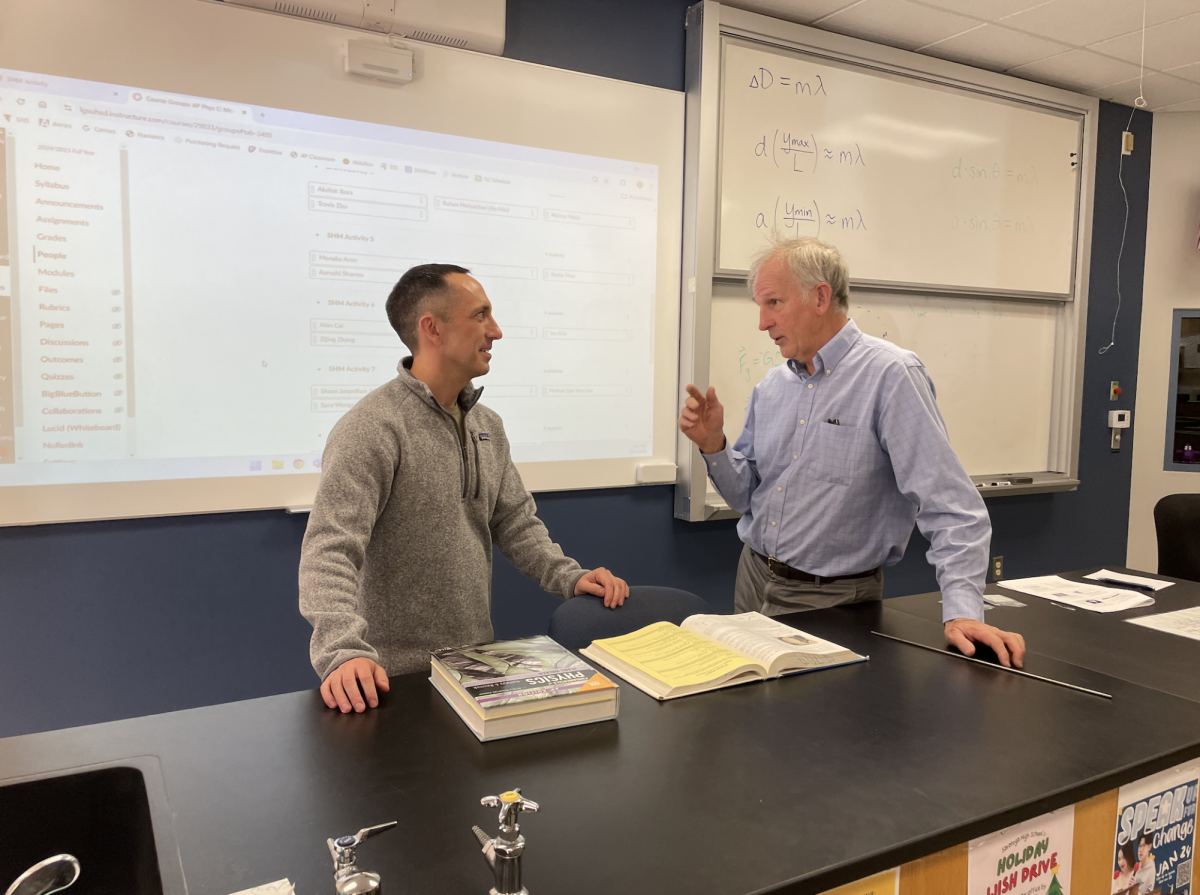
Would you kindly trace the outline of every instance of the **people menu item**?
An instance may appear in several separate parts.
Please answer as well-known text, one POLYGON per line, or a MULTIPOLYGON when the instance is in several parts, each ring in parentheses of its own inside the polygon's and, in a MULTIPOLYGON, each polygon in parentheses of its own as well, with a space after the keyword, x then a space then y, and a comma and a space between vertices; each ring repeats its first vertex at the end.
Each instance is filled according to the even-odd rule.
POLYGON ((773 620, 755 611, 736 615, 692 615, 679 626, 661 621, 624 636, 596 640, 580 653, 661 701, 715 689, 864 661, 868 659, 845 648, 773 620))

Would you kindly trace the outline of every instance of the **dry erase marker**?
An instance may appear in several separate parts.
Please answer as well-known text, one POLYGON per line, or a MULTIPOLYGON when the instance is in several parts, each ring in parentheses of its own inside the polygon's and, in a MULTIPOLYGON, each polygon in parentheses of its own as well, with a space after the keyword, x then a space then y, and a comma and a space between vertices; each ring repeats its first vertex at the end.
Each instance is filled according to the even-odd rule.
POLYGON ((1154 593, 1156 589, 1148 585, 1136 583, 1110 578, 1091 578, 1090 581, 1105 583, 1118 586, 1120 588, 1130 588, 1154 593))

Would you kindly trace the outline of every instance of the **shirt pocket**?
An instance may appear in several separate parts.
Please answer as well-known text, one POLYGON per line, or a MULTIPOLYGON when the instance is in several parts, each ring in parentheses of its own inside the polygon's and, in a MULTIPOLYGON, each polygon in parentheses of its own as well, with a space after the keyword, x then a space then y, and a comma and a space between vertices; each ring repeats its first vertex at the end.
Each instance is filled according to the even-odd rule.
POLYGON ((813 441, 811 452, 802 466, 805 474, 818 480, 842 486, 850 486, 873 473, 884 461, 884 456, 873 431, 869 429, 820 422, 811 434, 813 441))

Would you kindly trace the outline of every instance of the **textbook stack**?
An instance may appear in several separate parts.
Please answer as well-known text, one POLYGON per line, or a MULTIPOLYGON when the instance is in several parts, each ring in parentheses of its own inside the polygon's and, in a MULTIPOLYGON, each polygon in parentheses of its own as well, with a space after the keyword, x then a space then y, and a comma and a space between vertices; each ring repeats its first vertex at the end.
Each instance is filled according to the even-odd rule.
POLYGON ((619 687, 547 636, 539 636, 436 650, 431 655, 431 682, 481 742, 617 718, 619 702, 619 687))

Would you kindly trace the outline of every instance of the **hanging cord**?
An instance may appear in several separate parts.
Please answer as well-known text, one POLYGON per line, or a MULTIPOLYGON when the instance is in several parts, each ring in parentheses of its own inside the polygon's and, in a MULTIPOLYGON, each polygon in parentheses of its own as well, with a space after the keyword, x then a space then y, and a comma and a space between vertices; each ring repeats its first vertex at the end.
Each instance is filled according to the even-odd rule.
MULTIPOLYGON (((1118 177, 1125 205, 1125 213, 1120 246, 1117 260, 1116 279, 1117 305, 1109 344, 1099 349, 1099 354, 1103 355, 1115 345, 1115 334, 1122 301, 1121 291, 1120 270, 1121 261, 1125 244, 1129 213, 1129 205, 1127 193, 1123 180, 1124 146, 1119 162, 1118 177)), ((1141 44, 1141 58, 1139 74, 1139 94, 1136 98, 1125 131, 1129 130, 1136 110, 1147 107, 1143 89, 1144 67, 1144 44, 1145 34, 1146 0, 1143 0, 1143 14, 1141 44)))

